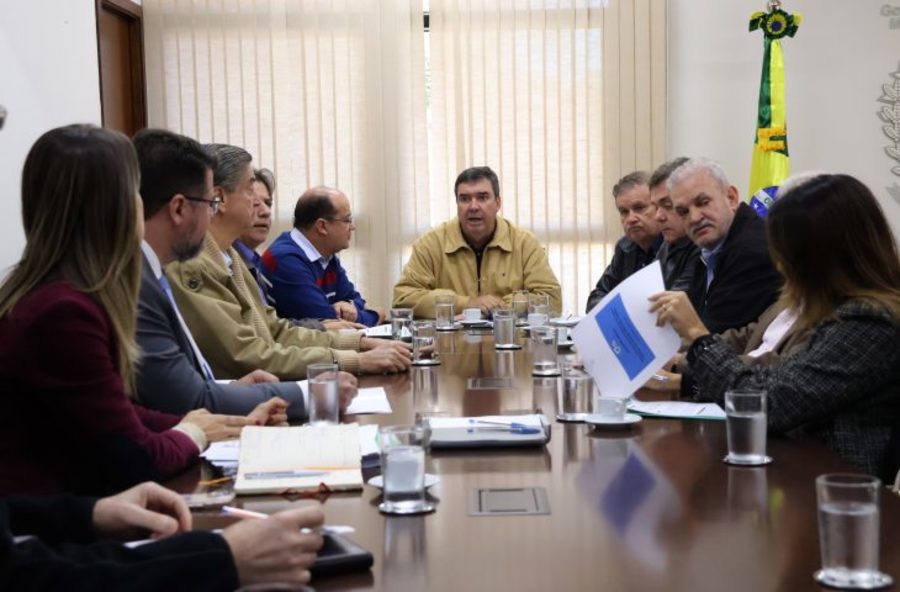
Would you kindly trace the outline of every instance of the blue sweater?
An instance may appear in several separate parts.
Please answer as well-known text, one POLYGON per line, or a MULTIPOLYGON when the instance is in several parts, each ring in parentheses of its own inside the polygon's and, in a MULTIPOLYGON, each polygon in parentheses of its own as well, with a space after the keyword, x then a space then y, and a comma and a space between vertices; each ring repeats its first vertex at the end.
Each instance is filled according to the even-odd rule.
POLYGON ((283 318, 315 318, 324 319, 337 317, 332 303, 346 301, 354 304, 358 312, 357 322, 370 326, 378 324, 378 313, 365 308, 365 301, 348 278, 338 258, 334 255, 324 270, 319 262, 310 260, 288 232, 283 232, 262 255, 262 272, 271 283, 271 292, 278 315, 283 318))

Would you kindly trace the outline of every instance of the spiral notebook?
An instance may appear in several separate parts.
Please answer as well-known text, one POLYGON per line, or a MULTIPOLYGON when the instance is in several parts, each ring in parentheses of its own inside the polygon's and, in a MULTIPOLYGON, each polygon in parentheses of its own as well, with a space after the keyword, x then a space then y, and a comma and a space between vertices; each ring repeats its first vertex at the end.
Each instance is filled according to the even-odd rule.
POLYGON ((237 478, 234 489, 237 494, 262 494, 318 490, 324 486, 333 491, 354 490, 363 489, 358 423, 323 426, 267 427, 248 426, 242 429, 237 478))

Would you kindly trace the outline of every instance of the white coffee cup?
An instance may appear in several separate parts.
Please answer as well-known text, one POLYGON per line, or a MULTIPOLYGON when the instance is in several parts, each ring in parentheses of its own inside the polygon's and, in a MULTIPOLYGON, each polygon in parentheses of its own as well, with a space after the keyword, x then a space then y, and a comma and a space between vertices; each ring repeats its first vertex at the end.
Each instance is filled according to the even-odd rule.
POLYGON ((473 322, 477 321, 481 319, 481 310, 478 308, 466 308, 463 312, 464 317, 465 321, 469 322, 473 322))

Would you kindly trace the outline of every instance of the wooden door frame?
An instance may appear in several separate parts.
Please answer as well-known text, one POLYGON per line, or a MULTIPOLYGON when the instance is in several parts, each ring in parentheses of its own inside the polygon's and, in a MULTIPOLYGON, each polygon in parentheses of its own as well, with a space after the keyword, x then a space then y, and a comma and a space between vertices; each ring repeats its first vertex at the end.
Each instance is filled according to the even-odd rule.
POLYGON ((132 108, 132 114, 136 129, 141 129, 147 126, 146 92, 146 81, 144 57, 142 6, 130 0, 95 0, 95 13, 98 63, 100 86, 101 110, 101 118, 105 121, 105 107, 103 103, 103 74, 101 65, 100 36, 100 14, 102 10, 107 10, 125 18, 128 22, 129 28, 129 40, 132 48, 131 57, 131 71, 138 74, 137 78, 133 75, 131 80, 133 101, 132 108))

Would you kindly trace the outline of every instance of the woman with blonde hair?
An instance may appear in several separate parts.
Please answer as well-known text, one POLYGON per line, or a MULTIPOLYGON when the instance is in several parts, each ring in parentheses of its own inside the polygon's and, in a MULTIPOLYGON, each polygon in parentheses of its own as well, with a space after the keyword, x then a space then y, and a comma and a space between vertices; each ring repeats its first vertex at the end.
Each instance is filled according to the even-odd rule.
POLYGON ((768 431, 811 436, 820 439, 853 464, 870 473, 892 478, 895 467, 892 435, 900 421, 900 265, 896 243, 882 211, 871 191, 854 177, 838 174, 817 174, 786 181, 767 217, 768 242, 773 261, 785 280, 781 301, 796 313, 796 326, 811 333, 807 344, 769 366, 752 365, 744 361, 718 337, 710 335, 683 293, 665 292, 652 297, 651 311, 658 313, 658 323, 669 322, 689 346, 687 357, 700 398, 722 404, 726 390, 738 388, 766 389, 768 396, 768 431))
POLYGON ((134 338, 141 262, 140 243, 143 231, 138 162, 131 142, 123 134, 86 125, 74 125, 51 130, 39 138, 27 156, 22 177, 22 215, 27 244, 21 259, 0 287, 0 475, 0 494, 72 492, 99 494, 119 490, 143 480, 165 478, 187 467, 211 440, 236 436, 243 425, 267 421, 278 402, 259 407, 248 417, 211 415, 203 409, 181 417, 150 411, 132 402, 135 368, 140 359, 134 338))

